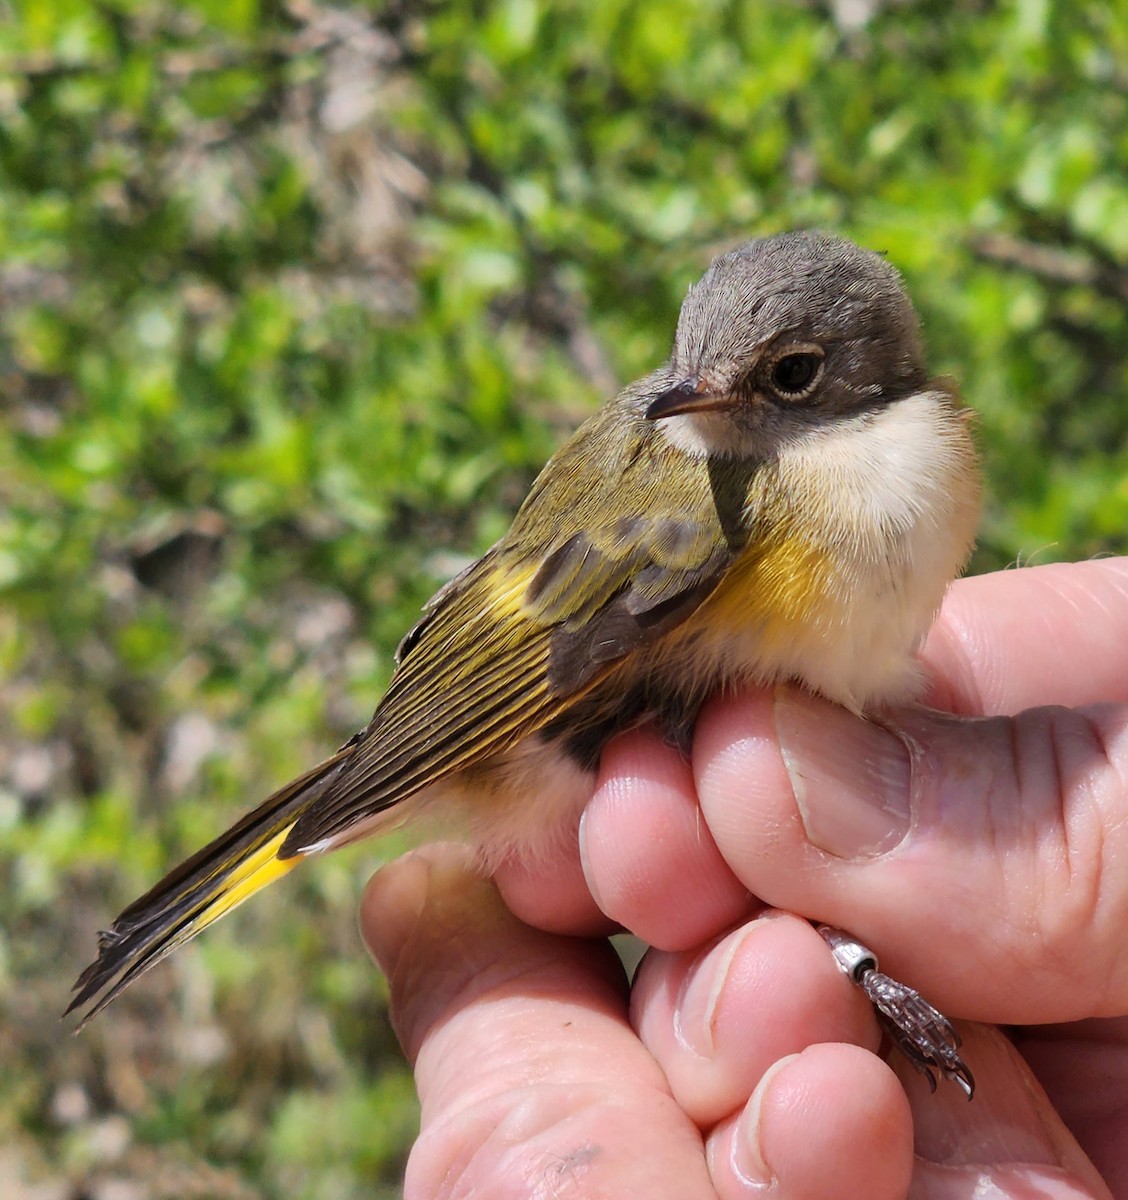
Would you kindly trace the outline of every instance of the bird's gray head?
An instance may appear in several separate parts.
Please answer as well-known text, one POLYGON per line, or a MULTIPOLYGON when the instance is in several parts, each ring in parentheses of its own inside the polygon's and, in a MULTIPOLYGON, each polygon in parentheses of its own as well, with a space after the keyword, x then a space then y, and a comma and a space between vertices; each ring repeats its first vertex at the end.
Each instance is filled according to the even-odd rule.
POLYGON ((749 441, 825 423, 828 418, 879 406, 920 390, 927 381, 919 323, 896 270, 881 257, 842 239, 815 232, 796 232, 750 241, 714 261, 701 280, 690 289, 681 309, 673 353, 665 377, 673 384, 649 400, 646 415, 652 419, 701 414, 701 432, 712 426, 714 449, 740 452, 749 441))

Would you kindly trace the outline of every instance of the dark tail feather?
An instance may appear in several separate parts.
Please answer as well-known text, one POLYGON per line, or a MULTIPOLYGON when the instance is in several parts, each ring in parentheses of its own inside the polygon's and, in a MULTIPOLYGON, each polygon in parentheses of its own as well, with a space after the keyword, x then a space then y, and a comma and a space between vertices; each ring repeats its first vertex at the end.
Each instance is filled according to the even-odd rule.
POLYGON ((172 951, 243 901, 296 866, 303 856, 278 856, 284 840, 302 812, 321 795, 353 750, 350 743, 335 755, 278 791, 226 832, 174 869, 160 882, 121 913, 110 930, 99 933, 97 958, 78 977, 65 1016, 89 1004, 77 1028, 81 1028, 124 989, 172 951))

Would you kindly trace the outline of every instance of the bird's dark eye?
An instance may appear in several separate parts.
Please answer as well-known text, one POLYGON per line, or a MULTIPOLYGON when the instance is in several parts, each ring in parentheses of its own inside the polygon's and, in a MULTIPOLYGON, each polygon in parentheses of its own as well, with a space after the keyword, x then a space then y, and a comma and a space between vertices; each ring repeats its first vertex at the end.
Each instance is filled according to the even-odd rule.
POLYGON ((782 355, 772 366, 770 375, 771 387, 782 397, 788 399, 802 398, 811 391, 821 371, 822 355, 811 352, 798 352, 782 355))

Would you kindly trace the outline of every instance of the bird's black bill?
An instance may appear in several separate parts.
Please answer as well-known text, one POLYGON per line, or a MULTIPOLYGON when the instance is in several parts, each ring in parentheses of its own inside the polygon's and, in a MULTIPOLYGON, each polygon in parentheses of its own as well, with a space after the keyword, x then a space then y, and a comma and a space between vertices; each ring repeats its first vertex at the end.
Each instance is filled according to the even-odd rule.
POLYGON ((657 396, 650 404, 645 413, 646 420, 658 420, 687 413, 710 411, 730 407, 731 402, 728 396, 708 390, 701 381, 691 378, 680 383, 657 396))

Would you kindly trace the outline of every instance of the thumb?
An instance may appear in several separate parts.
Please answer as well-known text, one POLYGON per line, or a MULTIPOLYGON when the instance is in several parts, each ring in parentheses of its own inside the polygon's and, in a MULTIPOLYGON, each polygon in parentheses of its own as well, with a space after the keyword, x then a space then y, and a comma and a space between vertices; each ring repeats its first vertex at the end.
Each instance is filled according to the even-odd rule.
POLYGON ((965 718, 921 710, 902 710, 870 722, 794 688, 779 688, 709 705, 699 724, 694 755, 695 780, 702 811, 722 856, 742 882, 766 902, 847 928, 879 952, 884 969, 917 985, 941 1008, 982 1020, 1021 1023, 1060 1021, 1128 1012, 1128 961, 1121 946, 1128 913, 1128 705, 1030 709, 1013 717, 965 718))
POLYGON ((990 1026, 960 1023, 965 1052, 976 1065, 977 1088, 974 1103, 969 1103, 955 1088, 941 1088, 931 1093, 923 1076, 905 1059, 898 1056, 891 1064, 900 1077, 912 1108, 915 1158, 912 1200, 952 1200, 957 1196, 1039 1197, 1063 1200, 1111 1200, 1111 1193, 1095 1166, 1065 1124, 1020 1053, 1003 1032, 990 1026))

